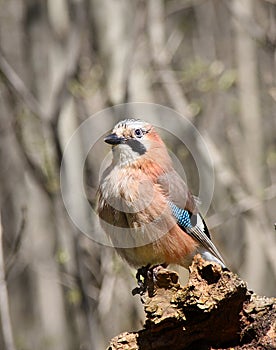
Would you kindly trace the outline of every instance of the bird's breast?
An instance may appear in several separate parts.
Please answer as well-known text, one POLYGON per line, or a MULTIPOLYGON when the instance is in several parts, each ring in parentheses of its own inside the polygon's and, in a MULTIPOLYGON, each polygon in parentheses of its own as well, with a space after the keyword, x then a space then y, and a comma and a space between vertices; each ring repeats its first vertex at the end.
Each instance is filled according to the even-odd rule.
POLYGON ((152 201, 154 196, 153 182, 151 178, 144 175, 141 170, 132 171, 128 169, 114 167, 105 177, 101 182, 99 189, 101 194, 102 202, 100 205, 106 202, 113 208, 128 214, 135 213, 142 211, 148 207, 152 201))
POLYGON ((155 264, 164 262, 171 263, 181 260, 188 256, 196 247, 194 240, 181 230, 177 224, 171 209, 168 204, 168 200, 162 191, 160 185, 144 174, 139 169, 135 172, 127 171, 123 169, 113 169, 102 179, 99 190, 100 195, 99 204, 99 214, 102 226, 120 255, 124 258, 132 265, 137 266, 141 266, 147 263, 155 264))

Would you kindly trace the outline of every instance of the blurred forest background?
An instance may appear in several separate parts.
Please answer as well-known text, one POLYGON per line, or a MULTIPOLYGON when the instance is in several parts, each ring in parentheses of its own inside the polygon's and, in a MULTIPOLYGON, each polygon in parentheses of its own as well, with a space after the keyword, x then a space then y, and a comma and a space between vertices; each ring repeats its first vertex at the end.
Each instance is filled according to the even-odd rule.
MULTIPOLYGON (((125 102, 154 102, 173 108, 190 119, 204 137, 214 163, 216 181, 213 202, 206 219, 215 239, 230 268, 241 276, 255 292, 268 296, 276 294, 276 235, 274 228, 276 215, 276 0, 24 0, 0 0, 0 192, 2 221, 0 259, 0 308, 1 320, 0 349, 49 349, 53 350, 88 349, 104 349, 111 337, 123 331, 140 328, 144 314, 138 298, 131 295, 131 289, 135 287, 134 273, 117 258, 112 249, 99 245, 85 237, 71 222, 63 205, 59 184, 59 172, 64 146, 74 131, 86 118, 106 107, 125 102)), ((95 194, 98 176, 97 166, 88 160, 86 166, 88 193, 95 194)), ((77 152, 66 164, 68 180, 73 186, 79 161, 77 152)), ((184 152, 180 160, 189 169, 189 158, 184 152)), ((83 210, 75 204, 75 210, 83 210)), ((99 163, 103 153, 99 153, 99 163)))

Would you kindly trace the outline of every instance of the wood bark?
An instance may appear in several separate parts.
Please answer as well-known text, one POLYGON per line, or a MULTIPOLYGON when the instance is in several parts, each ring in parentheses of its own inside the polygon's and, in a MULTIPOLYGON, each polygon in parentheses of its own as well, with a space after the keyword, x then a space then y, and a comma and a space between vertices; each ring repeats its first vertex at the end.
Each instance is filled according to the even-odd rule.
POLYGON ((158 350, 169 349, 181 350, 196 349, 276 349, 276 299, 259 296, 247 289, 247 284, 235 274, 226 269, 222 269, 219 265, 204 260, 197 254, 190 269, 190 277, 186 286, 181 286, 178 281, 178 276, 176 272, 159 267, 155 271, 154 290, 148 283, 147 290, 141 297, 146 316, 143 328, 137 332, 124 332, 111 340, 108 350, 141 349, 139 350, 154 349, 158 350))

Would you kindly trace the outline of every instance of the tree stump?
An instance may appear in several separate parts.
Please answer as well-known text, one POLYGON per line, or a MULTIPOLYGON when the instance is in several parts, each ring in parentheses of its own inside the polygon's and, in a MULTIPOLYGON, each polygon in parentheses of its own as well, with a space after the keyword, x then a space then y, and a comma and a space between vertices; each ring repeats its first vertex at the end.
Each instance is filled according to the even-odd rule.
POLYGON ((156 272, 154 291, 148 289, 141 297, 146 315, 143 329, 137 332, 125 332, 113 338, 107 350, 162 350, 169 349, 180 350, 239 349, 276 349, 276 299, 258 296, 247 289, 246 283, 235 274, 215 263, 208 262, 196 255, 190 269, 190 277, 186 286, 181 286, 178 281, 178 274, 160 266, 156 272))

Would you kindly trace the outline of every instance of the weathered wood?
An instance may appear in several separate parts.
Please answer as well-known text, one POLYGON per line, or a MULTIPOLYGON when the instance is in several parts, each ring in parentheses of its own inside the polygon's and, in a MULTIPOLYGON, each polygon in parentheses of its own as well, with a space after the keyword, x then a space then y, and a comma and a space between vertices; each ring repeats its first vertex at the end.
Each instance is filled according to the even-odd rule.
POLYGON ((158 350, 169 349, 181 350, 194 349, 276 349, 276 298, 261 297, 248 290, 245 282, 241 280, 238 276, 214 263, 207 262, 197 255, 190 269, 190 277, 186 286, 181 286, 178 281, 178 276, 176 272, 159 267, 155 271, 155 278, 154 292, 148 289, 141 297, 146 315, 144 328, 137 332, 130 333, 126 332, 119 335, 111 340, 108 350, 141 350, 154 349, 158 350))

